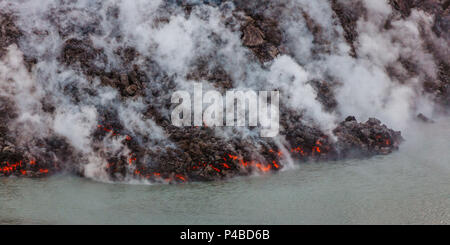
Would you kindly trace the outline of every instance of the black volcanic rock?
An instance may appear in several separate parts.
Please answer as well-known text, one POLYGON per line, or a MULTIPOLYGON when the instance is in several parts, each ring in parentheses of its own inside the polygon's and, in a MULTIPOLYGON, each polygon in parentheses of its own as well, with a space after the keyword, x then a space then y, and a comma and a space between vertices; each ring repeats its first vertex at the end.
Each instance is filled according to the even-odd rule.
POLYGON ((251 49, 260 61, 264 63, 272 60, 280 54, 279 47, 282 41, 283 37, 281 32, 278 26, 279 25, 277 21, 271 18, 260 15, 255 15, 253 16, 247 16, 242 24, 242 41, 244 45, 251 49))
POLYGON ((398 149, 399 145, 403 140, 401 132, 390 129, 385 125, 382 125, 378 119, 370 118, 366 123, 358 123, 354 117, 348 117, 344 122, 340 123, 338 127, 332 131, 337 136, 338 140, 336 144, 336 149, 340 157, 369 156, 383 154, 388 154, 398 149))
POLYGON ((422 122, 427 123, 433 123, 435 122, 421 113, 420 112, 417 116, 417 119, 422 122))
POLYGON ((23 35, 21 30, 16 26, 15 22, 15 18, 13 15, 4 13, 0 10, 0 58, 4 55, 5 51, 6 48, 10 45, 18 42, 19 38, 23 35))

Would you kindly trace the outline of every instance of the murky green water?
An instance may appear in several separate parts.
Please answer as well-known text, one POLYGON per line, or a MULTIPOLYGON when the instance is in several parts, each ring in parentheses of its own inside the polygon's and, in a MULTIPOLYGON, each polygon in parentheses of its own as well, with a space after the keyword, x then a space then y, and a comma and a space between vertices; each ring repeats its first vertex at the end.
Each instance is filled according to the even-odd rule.
POLYGON ((34 180, 30 179, 6 178, 0 179, 0 223, 7 224, 450 224, 450 122, 446 121, 432 125, 417 125, 404 136, 408 139, 399 152, 390 155, 364 160, 356 160, 343 162, 302 164, 296 169, 269 176, 245 178, 216 183, 200 183, 180 185, 138 185, 106 184, 69 176, 58 176, 47 179, 34 180))

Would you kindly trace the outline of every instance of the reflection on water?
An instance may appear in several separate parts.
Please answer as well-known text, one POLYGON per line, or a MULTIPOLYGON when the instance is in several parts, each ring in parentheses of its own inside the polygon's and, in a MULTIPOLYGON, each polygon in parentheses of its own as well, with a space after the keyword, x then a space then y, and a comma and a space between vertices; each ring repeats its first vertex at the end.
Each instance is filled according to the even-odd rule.
POLYGON ((423 224, 450 224, 450 154, 448 148, 450 137, 450 124, 446 122, 428 126, 418 125, 405 136, 408 140, 399 152, 390 155, 364 160, 355 160, 342 162, 302 164, 296 169, 269 176, 234 179, 225 182, 176 185, 138 185, 106 184, 69 176, 58 176, 47 179, 29 179, 7 178, 0 179, 0 223, 7 224, 423 224))

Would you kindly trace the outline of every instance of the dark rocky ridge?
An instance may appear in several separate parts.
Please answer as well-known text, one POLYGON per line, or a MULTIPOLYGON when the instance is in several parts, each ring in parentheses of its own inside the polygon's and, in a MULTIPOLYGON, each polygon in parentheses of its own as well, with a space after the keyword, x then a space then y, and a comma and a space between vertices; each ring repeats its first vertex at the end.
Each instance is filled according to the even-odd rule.
POLYGON ((17 43, 22 34, 22 33, 19 29, 15 24, 14 21, 15 17, 13 15, 9 14, 1 13, 0 11, 0 57, 1 57, 5 54, 5 49, 10 45, 14 43, 17 43))
MULTIPOLYGON (((123 101, 139 97, 147 99, 148 109, 144 116, 152 119, 162 128, 176 146, 172 148, 162 144, 156 149, 148 149, 141 143, 151 141, 146 135, 133 135, 125 129, 118 119, 114 108, 97 108, 102 112, 98 123, 99 127, 94 134, 94 143, 100 145, 104 137, 126 137, 122 142, 133 152, 128 156, 115 155, 111 152, 101 152, 109 158, 106 170, 112 180, 122 180, 129 176, 163 182, 207 181, 260 172, 277 171, 283 167, 284 152, 271 139, 245 139, 216 137, 212 128, 177 128, 170 125, 169 118, 165 111, 171 106, 161 93, 175 90, 174 78, 169 76, 149 57, 145 57, 146 63, 138 65, 135 61, 141 55, 131 47, 120 47, 115 53, 123 62, 119 69, 106 69, 109 64, 103 49, 97 47, 87 38, 89 34, 98 32, 94 22, 91 27, 76 28, 71 31, 81 31, 86 39, 69 38, 65 41, 59 61, 63 65, 79 70, 91 80, 99 79, 103 86, 111 87, 118 90, 123 101), (145 73, 146 70, 151 70, 151 74, 145 73), (150 158, 154 164, 148 164, 150 158)), ((371 119, 364 123, 358 123, 354 117, 349 117, 333 131, 338 141, 334 141, 317 127, 304 125, 301 121, 302 115, 281 107, 282 134, 286 139, 284 146, 294 158, 302 161, 317 160, 329 160, 353 157, 366 157, 381 154, 388 154, 398 149, 402 139, 400 133, 388 128, 376 119, 371 119)), ((37 140, 42 147, 48 151, 36 156, 29 155, 25 146, 15 145, 14 134, 8 128, 9 119, 14 117, 14 105, 9 101, 1 100, 0 112, 3 116, 0 122, 0 175, 11 175, 37 177, 65 170, 83 175, 83 163, 74 166, 67 163, 79 161, 78 154, 63 137, 55 136, 37 140)), ((243 11, 245 18, 240 20, 243 45, 247 47, 261 63, 269 62, 283 52, 283 34, 274 16, 269 16, 261 9, 243 1, 236 1, 237 11, 243 11)), ((357 40, 355 29, 356 22, 364 13, 364 8, 344 6, 333 0, 332 5, 346 33, 345 37, 351 46, 353 56, 357 56, 357 50, 354 45, 357 40)), ((410 8, 422 8, 432 13, 437 13, 435 31, 445 36, 448 19, 448 4, 435 2, 430 5, 410 5, 400 1, 392 1, 393 6, 405 16, 409 15, 410 8)), ((189 76, 194 80, 204 79, 226 89, 233 87, 233 81, 220 66, 211 71, 200 61, 189 76)), ((0 58, 9 45, 18 43, 21 33, 14 23, 14 18, 8 14, 0 14, 1 25, 0 48, 0 58)), ((318 91, 318 98, 327 110, 333 111, 336 106, 332 87, 337 85, 331 81, 310 81, 318 91)), ((425 92, 437 93, 436 99, 448 105, 448 64, 444 61, 438 87, 426 86, 425 92)), ((324 44, 320 37, 321 27, 311 21, 308 26, 315 35, 316 42, 324 44)), ((68 87, 66 95, 78 100, 79 89, 75 84, 72 88, 68 87)), ((32 57, 26 59, 31 67, 35 61, 32 57)), ((49 106, 42 105, 51 114, 53 109, 49 106)), ((95 97, 95 91, 81 91, 89 93, 95 97)))

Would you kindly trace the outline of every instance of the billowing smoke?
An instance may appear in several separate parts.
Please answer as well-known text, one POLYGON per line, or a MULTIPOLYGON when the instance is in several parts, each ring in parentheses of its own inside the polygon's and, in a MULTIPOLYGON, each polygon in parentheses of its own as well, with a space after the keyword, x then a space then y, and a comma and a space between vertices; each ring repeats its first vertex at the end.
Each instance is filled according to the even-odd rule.
POLYGON ((294 155, 319 158, 324 152, 339 158, 347 148, 356 147, 344 134, 352 134, 345 127, 379 127, 363 135, 376 142, 361 140, 359 144, 367 151, 389 153, 391 145, 397 147, 397 137, 372 119, 365 125, 359 125, 347 116, 351 115, 364 122, 374 116, 394 129, 407 130, 408 123, 420 113, 433 118, 449 109, 448 67, 449 55, 448 22, 448 4, 441 1, 400 1, 345 0, 211 1, 114 0, 104 1, 79 0, 71 1, 62 0, 22 1, 0 0, 0 16, 2 24, 0 44, 0 95, 1 111, 5 113, 0 129, 3 151, 1 161, 25 161, 30 172, 36 160, 41 166, 34 171, 67 170, 102 181, 162 178, 166 180, 206 180, 255 172, 264 172, 292 165, 294 155), (195 82, 202 82, 204 87, 224 92, 230 89, 263 91, 278 90, 281 95, 281 131, 279 136, 271 140, 259 138, 255 128, 174 128, 170 121, 172 92, 180 89, 190 90, 195 82), (347 117, 347 124, 339 123, 347 117))

